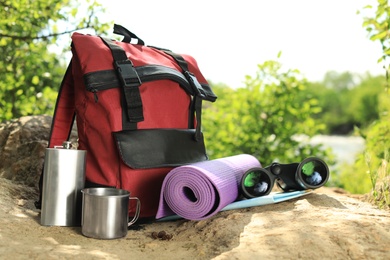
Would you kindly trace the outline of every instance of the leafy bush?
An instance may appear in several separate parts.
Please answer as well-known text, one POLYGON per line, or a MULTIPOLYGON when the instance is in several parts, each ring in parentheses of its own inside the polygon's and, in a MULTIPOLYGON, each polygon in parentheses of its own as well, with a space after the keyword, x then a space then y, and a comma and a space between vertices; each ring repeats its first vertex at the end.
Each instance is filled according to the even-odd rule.
POLYGON ((340 176, 338 180, 338 186, 345 189, 350 192, 358 194, 370 193, 374 195, 373 200, 378 193, 377 191, 378 185, 385 184, 390 172, 387 169, 387 163, 389 162, 390 142, 390 118, 387 113, 390 102, 390 98, 387 94, 383 94, 378 97, 377 109, 382 112, 381 117, 366 128, 362 129, 355 128, 358 132, 365 140, 366 147, 363 153, 359 154, 354 164, 352 165, 344 165, 340 172, 340 176))
POLYGON ((333 72, 328 72, 322 82, 308 82, 308 86, 299 96, 302 101, 306 100, 307 96, 318 99, 321 112, 315 115, 314 118, 327 126, 323 129, 322 134, 329 134, 344 135, 352 133, 355 126, 362 127, 366 127, 379 118, 378 101, 379 96, 383 93, 383 89, 386 81, 384 76, 372 76, 369 74, 362 75, 352 74, 348 72, 339 73, 333 72))
POLYGON ((244 88, 232 89, 225 86, 212 86, 218 97, 215 103, 206 107, 203 116, 203 128, 205 135, 208 152, 211 158, 218 158, 243 153, 255 155, 265 167, 274 161, 279 161, 283 163, 298 162, 309 156, 327 157, 327 152, 320 149, 320 147, 300 142, 297 137, 301 135, 311 136, 324 128, 324 124, 319 124, 313 119, 314 115, 321 111, 317 99, 308 97, 304 103, 297 98, 299 93, 306 88, 306 82, 296 70, 283 71, 281 64, 277 61, 268 61, 258 66, 258 71, 255 77, 247 76, 244 88))

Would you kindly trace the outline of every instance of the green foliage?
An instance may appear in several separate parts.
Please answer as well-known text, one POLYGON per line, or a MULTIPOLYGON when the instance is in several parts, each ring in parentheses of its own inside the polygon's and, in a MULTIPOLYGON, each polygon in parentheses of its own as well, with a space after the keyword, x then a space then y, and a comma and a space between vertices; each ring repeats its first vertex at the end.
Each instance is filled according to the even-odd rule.
POLYGON ((56 95, 65 70, 65 65, 61 54, 62 50, 54 45, 62 34, 69 38, 69 34, 75 30, 88 28, 101 29, 107 29, 107 24, 98 23, 95 13, 103 11, 98 3, 88 1, 85 10, 75 1, 52 0, 42 1, 32 1, 28 0, 10 1, 0 1, 0 47, 2 51, 0 55, 0 108, 0 122, 21 116, 37 114, 52 113, 55 103, 56 95), (72 28, 71 31, 64 28, 72 28), (58 51, 49 51, 51 49, 58 51))
POLYGON ((373 122, 379 118, 378 99, 383 92, 383 89, 386 83, 384 76, 371 76, 370 74, 362 75, 355 75, 348 72, 339 73, 335 72, 328 72, 322 82, 309 82, 307 87, 299 96, 303 103, 307 96, 309 96, 317 99, 319 103, 318 105, 323 109, 313 117, 318 121, 327 125, 322 134, 347 134, 353 131, 354 125, 363 128, 368 126, 373 122))
MULTIPOLYGON (((346 112, 346 108, 348 103, 347 100, 346 95, 344 95, 345 91, 340 91, 340 89, 336 89, 331 87, 327 87, 324 82, 320 83, 316 83, 309 83, 307 88, 305 92, 312 97, 317 99, 321 108, 321 112, 315 115, 315 119, 320 122, 326 125, 325 129, 323 131, 324 134, 333 133, 341 126, 350 120, 346 112)), ((302 98, 302 103, 305 99, 305 94, 299 97, 302 98)))
MULTIPOLYGON (((388 179, 390 175, 390 171, 387 167, 390 157, 389 158, 390 150, 390 117, 386 116, 375 122, 368 128, 364 131, 362 133, 366 141, 366 147, 364 153, 360 154, 356 160, 355 164, 341 172, 340 182, 343 184, 342 187, 351 192, 356 193, 367 193, 371 191, 375 198, 378 194, 378 187, 382 186, 387 183, 388 186, 388 179)), ((389 201, 390 197, 388 195, 384 197, 389 201)), ((390 100, 388 96, 386 102, 387 104, 390 100)), ((379 201, 379 203, 383 203, 383 201, 379 201)))
POLYGON ((356 87, 350 90, 348 94, 349 98, 349 104, 347 107, 347 112, 352 122, 353 122, 360 127, 365 128, 375 121, 379 119, 380 111, 378 106, 380 97, 383 93, 385 86, 385 78, 381 76, 372 77, 371 75, 366 75, 356 87))
MULTIPOLYGON (((368 31, 370 35, 370 39, 373 41, 379 41, 382 47, 382 57, 379 58, 378 62, 383 62, 388 74, 390 67, 389 69, 390 64, 387 61, 390 55, 390 6, 388 0, 377 0, 377 4, 376 9, 374 14, 369 16, 364 17, 363 27, 368 31)), ((366 9, 372 9, 372 6, 366 6, 366 9)))
POLYGON ((345 164, 340 167, 340 170, 337 176, 331 176, 336 179, 335 186, 342 188, 354 194, 364 194, 370 192, 372 187, 369 172, 366 161, 360 159, 361 155, 360 155, 358 160, 352 165, 345 164))
POLYGON ((330 89, 334 89, 336 92, 341 93, 356 86, 356 76, 352 74, 349 72, 344 72, 340 73, 335 71, 328 71, 325 75, 323 81, 324 86, 330 89))
POLYGON ((363 25, 371 35, 371 40, 380 42, 382 47, 382 57, 377 61, 383 63, 386 71, 387 86, 385 91, 381 96, 379 108, 381 112, 381 119, 369 129, 366 137, 367 145, 366 154, 368 154, 369 159, 370 175, 373 189, 371 195, 372 200, 379 206, 385 208, 390 208, 390 189, 389 185, 390 177, 390 171, 387 165, 389 164, 390 160, 389 156, 390 148, 390 126, 389 103, 390 99, 388 95, 390 62, 389 64, 390 50, 390 7, 387 0, 378 0, 378 4, 375 12, 375 16, 367 17, 363 25))
MULTIPOLYGON (((364 138, 366 142, 366 147, 364 152, 359 155, 354 165, 350 166, 345 166, 341 172, 338 181, 339 186, 353 193, 367 193, 371 191, 371 200, 381 207, 390 207, 389 185, 390 171, 388 167, 390 148, 390 100, 388 92, 389 68, 388 60, 390 53, 389 49, 390 45, 390 8, 387 0, 377 0, 378 4, 374 13, 365 17, 363 25, 369 33, 370 40, 379 41, 382 47, 383 54, 377 62, 384 63, 385 77, 367 77, 362 79, 360 84, 350 90, 349 97, 349 106, 347 113, 354 123, 360 126, 359 132, 364 138)), ((367 6, 365 11, 372 8, 372 6, 367 6)))
MULTIPOLYGON (((390 172, 387 166, 389 162, 390 142, 390 99, 387 92, 389 79, 388 76, 389 66, 388 62, 390 42, 390 8, 387 0, 378 0, 376 10, 370 15, 364 17, 363 27, 369 32, 370 39, 381 43, 383 54, 378 61, 384 64, 385 73, 385 77, 367 77, 362 79, 360 84, 350 91, 348 114, 356 124, 361 126, 359 130, 360 134, 365 138, 366 144, 365 151, 359 155, 354 165, 342 168, 338 182, 341 187, 353 193, 366 193, 371 191, 371 200, 381 207, 390 207, 389 186, 389 182, 390 172)), ((372 6, 367 6, 365 11, 372 8, 372 6)))
MULTIPOLYGON (((386 84, 374 84, 381 87, 381 94, 376 96, 369 92, 369 88, 372 84, 365 83, 367 93, 362 92, 360 100, 366 106, 373 107, 376 103, 376 110, 378 114, 378 120, 375 121, 365 129, 359 130, 366 141, 366 148, 363 154, 361 154, 354 165, 351 170, 343 172, 342 177, 345 184, 347 180, 356 179, 360 179, 369 180, 370 187, 360 187, 360 191, 355 187, 345 187, 354 192, 366 192, 371 189, 370 200, 382 208, 390 208, 390 171, 388 167, 390 160, 390 100, 388 92, 389 76, 390 65, 388 61, 390 54, 390 7, 387 0, 378 0, 376 8, 372 14, 364 17, 363 27, 369 32, 371 41, 379 41, 382 47, 382 56, 377 61, 384 64, 386 80, 386 84)), ((361 108, 352 107, 351 109, 358 110, 361 117, 369 117, 368 113, 361 108)), ((373 8, 371 6, 367 6, 365 10, 373 8)))
POLYGON ((326 157, 326 152, 321 149, 299 141, 297 137, 301 135, 312 136, 324 127, 313 119, 313 116, 321 111, 317 99, 308 97, 304 102, 297 98, 298 94, 306 88, 306 82, 296 70, 283 71, 279 62, 275 61, 267 61, 259 66, 256 77, 246 76, 246 88, 232 89, 225 86, 212 86, 218 97, 217 102, 205 108, 203 115, 203 128, 206 135, 208 153, 212 159, 243 153, 255 155, 265 166, 276 160, 282 162, 298 162, 309 156, 326 157))

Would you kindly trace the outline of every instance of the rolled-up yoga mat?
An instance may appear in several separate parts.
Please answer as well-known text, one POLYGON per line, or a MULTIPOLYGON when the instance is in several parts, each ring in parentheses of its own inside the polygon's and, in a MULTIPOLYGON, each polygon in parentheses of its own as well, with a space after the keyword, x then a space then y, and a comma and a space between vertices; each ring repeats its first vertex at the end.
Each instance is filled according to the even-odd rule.
POLYGON ((254 167, 261 167, 260 162, 253 156, 245 154, 237 155, 213 160, 200 162, 175 168, 168 173, 163 182, 160 197, 159 207, 156 215, 156 219, 162 218, 171 215, 177 215, 183 218, 191 220, 200 220, 208 218, 216 214, 223 208, 237 199, 240 193, 239 186, 241 178, 246 171, 254 167))

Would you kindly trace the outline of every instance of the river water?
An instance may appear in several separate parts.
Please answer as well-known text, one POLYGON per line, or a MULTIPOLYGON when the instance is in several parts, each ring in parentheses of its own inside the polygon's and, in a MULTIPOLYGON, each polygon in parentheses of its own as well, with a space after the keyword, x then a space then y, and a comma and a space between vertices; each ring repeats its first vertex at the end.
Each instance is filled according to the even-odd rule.
POLYGON ((336 162, 335 168, 339 165, 344 163, 353 164, 355 160, 357 155, 363 151, 365 147, 365 142, 363 138, 355 136, 337 136, 321 135, 317 135, 308 140, 306 137, 302 136, 298 137, 301 141, 307 141, 311 144, 315 145, 320 144, 325 148, 331 148, 335 156, 336 162))
POLYGON ((356 156, 364 151, 365 145, 365 141, 363 138, 354 136, 331 136, 321 135, 319 136, 314 136, 310 141, 311 144, 321 144, 326 148, 330 147, 335 155, 337 163, 347 163, 351 164, 354 163, 356 156))

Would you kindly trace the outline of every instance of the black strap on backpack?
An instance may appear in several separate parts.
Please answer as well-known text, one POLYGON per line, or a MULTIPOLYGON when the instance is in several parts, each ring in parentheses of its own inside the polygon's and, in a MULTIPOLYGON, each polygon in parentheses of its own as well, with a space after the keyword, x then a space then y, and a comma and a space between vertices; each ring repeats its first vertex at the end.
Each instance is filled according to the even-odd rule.
POLYGON ((125 114, 127 120, 124 120, 123 130, 124 129, 132 130, 137 128, 137 123, 144 120, 142 102, 139 87, 142 83, 132 63, 128 58, 123 48, 114 43, 110 40, 103 37, 101 37, 102 41, 108 46, 111 51, 114 61, 114 67, 117 72, 118 77, 121 82, 121 86, 124 98, 123 103, 123 110, 125 114))
MULTIPOLYGON (((143 116, 142 103, 139 87, 142 83, 132 63, 128 58, 123 48, 113 42, 112 40, 101 37, 102 40, 111 51, 114 61, 114 65, 121 83, 122 90, 124 94, 124 99, 123 103, 124 107, 123 111, 126 111, 126 117, 129 122, 123 122, 123 129, 132 130, 137 129, 137 123, 144 120, 143 116)), ((182 56, 165 49, 163 51, 175 60, 183 71, 183 74, 194 91, 194 96, 191 104, 190 113, 189 128, 194 128, 194 120, 193 116, 195 113, 197 125, 196 123, 195 141, 198 141, 202 139, 201 128, 202 99, 208 98, 204 90, 193 73, 189 71, 187 63, 182 56)))
MULTIPOLYGON (((168 50, 164 50, 164 52, 172 57, 178 64, 183 71, 184 75, 190 84, 195 93, 191 107, 191 115, 194 115, 193 111, 195 111, 197 125, 196 123, 196 131, 195 140, 198 141, 202 138, 201 133, 201 123, 202 103, 202 99, 206 96, 204 91, 201 85, 198 81, 194 74, 189 71, 187 63, 182 56, 173 52, 168 50)), ((193 128, 194 120, 191 120, 192 124, 189 128, 193 128)))

